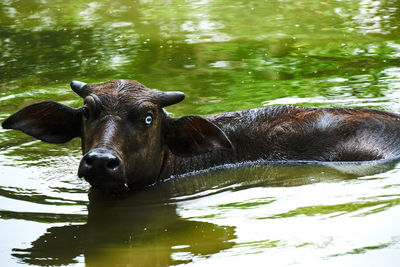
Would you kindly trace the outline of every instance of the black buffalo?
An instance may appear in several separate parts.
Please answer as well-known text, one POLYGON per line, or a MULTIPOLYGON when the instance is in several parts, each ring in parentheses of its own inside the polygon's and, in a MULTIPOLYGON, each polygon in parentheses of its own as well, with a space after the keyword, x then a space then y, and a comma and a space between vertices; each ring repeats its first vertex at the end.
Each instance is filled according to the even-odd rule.
POLYGON ((83 157, 79 165, 78 175, 85 178, 92 186, 107 191, 122 191, 141 188, 172 176, 222 165, 256 161, 310 161, 341 162, 366 161, 388 159, 400 155, 400 116, 393 113, 364 109, 326 108, 308 108, 296 106, 278 106, 232 112, 203 117, 191 115, 172 119, 163 108, 178 103, 184 99, 184 94, 180 92, 166 92, 150 89, 135 81, 123 80, 115 80, 100 84, 87 84, 75 81, 71 83, 72 89, 84 99, 84 105, 76 109, 51 101, 44 101, 27 106, 9 117, 2 124, 4 128, 20 130, 38 139, 52 143, 63 143, 79 136, 82 140, 83 157))

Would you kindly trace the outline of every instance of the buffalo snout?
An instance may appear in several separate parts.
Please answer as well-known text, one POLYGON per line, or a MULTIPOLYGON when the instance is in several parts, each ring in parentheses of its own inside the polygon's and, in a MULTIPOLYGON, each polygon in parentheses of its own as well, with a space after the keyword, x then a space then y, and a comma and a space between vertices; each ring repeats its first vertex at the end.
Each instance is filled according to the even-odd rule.
POLYGON ((84 177, 92 186, 99 187, 107 187, 111 185, 120 186, 126 186, 126 180, 124 176, 124 167, 121 158, 111 151, 107 149, 98 148, 92 150, 85 154, 80 163, 78 174, 79 177, 84 177))

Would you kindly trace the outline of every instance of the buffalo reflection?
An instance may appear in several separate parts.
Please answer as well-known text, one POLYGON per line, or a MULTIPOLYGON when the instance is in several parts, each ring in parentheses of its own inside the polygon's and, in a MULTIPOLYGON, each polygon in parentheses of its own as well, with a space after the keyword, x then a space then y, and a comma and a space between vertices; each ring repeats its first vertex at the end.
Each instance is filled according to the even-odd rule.
POLYGON ((265 166, 250 165, 204 172, 172 179, 141 191, 139 191, 124 199, 114 199, 98 191, 92 190, 89 194, 88 216, 86 224, 78 225, 69 225, 50 228, 26 249, 14 249, 14 256, 26 263, 40 265, 65 265, 79 261, 79 256, 84 256, 86 265, 101 266, 119 265, 148 266, 165 266, 191 262, 194 257, 199 258, 209 256, 234 246, 235 228, 231 226, 221 226, 205 222, 191 221, 180 217, 177 213, 177 204, 184 205, 184 200, 196 198, 229 190, 241 190, 248 187, 265 186, 290 187, 303 185, 333 179, 352 179, 365 175, 370 175, 391 169, 397 165, 397 161, 383 163, 373 162, 366 164, 331 164, 327 166, 320 165, 314 166, 308 162, 282 165, 278 164, 265 166))
POLYGON ((205 257, 231 247, 235 244, 229 240, 235 239, 233 227, 224 227, 204 222, 185 221, 179 218, 176 212, 176 205, 172 203, 163 204, 160 200, 160 196, 154 194, 149 189, 123 200, 118 200, 107 198, 101 193, 93 191, 89 194, 88 216, 86 224, 78 225, 70 225, 49 228, 46 233, 33 242, 31 247, 26 249, 14 249, 13 255, 25 263, 39 265, 65 265, 77 262, 80 255, 84 255, 86 265, 103 266, 121 265, 126 266, 130 264, 134 266, 165 266, 182 263, 190 262, 194 256, 199 257, 205 257))

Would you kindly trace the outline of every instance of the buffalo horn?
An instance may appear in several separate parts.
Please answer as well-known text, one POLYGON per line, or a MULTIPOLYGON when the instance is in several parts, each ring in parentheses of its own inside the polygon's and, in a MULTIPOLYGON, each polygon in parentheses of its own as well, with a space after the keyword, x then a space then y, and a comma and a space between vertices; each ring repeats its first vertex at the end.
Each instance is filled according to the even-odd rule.
POLYGON ((162 92, 158 95, 157 99, 157 103, 161 106, 164 107, 172 105, 180 102, 185 98, 185 94, 181 92, 175 91, 171 92, 162 92))
POLYGON ((83 98, 85 98, 88 94, 88 88, 85 86, 88 84, 78 81, 72 81, 70 85, 73 91, 83 98))

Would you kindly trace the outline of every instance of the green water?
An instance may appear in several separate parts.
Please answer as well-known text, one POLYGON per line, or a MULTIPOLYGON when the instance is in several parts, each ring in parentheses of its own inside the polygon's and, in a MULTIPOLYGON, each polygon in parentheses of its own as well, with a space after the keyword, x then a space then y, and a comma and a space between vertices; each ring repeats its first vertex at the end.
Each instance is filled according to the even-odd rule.
MULTIPOLYGON (((248 1, 160 1, 2 0, 0 4, 0 121, 23 106, 45 99, 54 100, 76 107, 83 101, 67 87, 71 79, 91 83, 120 78, 137 80, 151 88, 183 91, 188 98, 167 110, 175 116, 190 114, 204 115, 254 107, 285 104, 324 106, 368 107, 400 113, 400 0, 347 0, 325 1, 302 0, 248 1)), ((108 199, 93 192, 88 195, 89 186, 76 175, 80 157, 80 139, 64 145, 45 144, 18 132, 0 129, 0 266, 32 265, 61 266, 167 266, 171 265, 208 266, 289 266, 397 266, 400 261, 400 168, 396 165, 348 170, 314 166, 245 166, 200 173, 170 180, 121 200, 108 199)))

